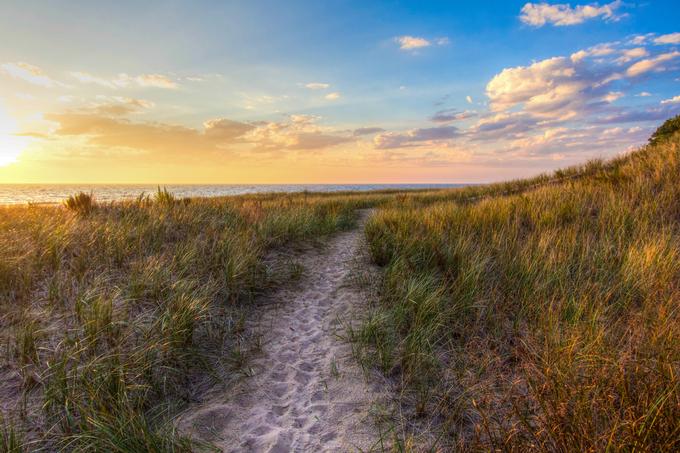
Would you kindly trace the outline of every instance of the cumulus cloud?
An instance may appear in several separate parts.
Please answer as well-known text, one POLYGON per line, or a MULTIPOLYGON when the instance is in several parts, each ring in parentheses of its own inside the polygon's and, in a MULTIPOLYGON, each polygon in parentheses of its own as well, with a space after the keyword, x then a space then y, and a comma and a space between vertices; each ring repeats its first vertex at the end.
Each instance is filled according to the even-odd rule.
POLYGON ((680 56, 679 50, 650 56, 649 50, 641 47, 630 48, 628 44, 616 43, 606 43, 576 52, 568 57, 555 57, 535 62, 527 66, 519 66, 504 69, 490 80, 486 87, 486 91, 492 112, 500 112, 518 108, 544 120, 559 120, 564 121, 578 117, 583 117, 604 109, 609 104, 625 95, 621 88, 628 88, 635 80, 631 80, 648 73, 666 71, 674 67, 674 60, 680 56), (626 67, 620 66, 631 59, 638 59, 626 67))
POLYGON ((674 98, 666 99, 661 101, 661 104, 680 104, 680 95, 676 96, 672 97, 674 98))
POLYGON ((312 82, 305 84, 305 87, 312 90, 322 90, 326 89, 330 87, 330 84, 326 83, 312 82))
POLYGON ((529 158, 547 156, 557 160, 561 160, 568 156, 581 156, 585 157, 596 152, 613 153, 617 150, 624 150, 632 144, 642 142, 649 136, 649 129, 637 127, 601 127, 588 126, 584 127, 568 128, 563 127, 553 128, 548 128, 537 134, 520 138, 511 141, 503 153, 509 153, 515 158, 529 158))
POLYGON ((504 69, 487 84, 486 93, 490 100, 492 111, 499 111, 506 110, 520 104, 528 111, 547 116, 557 116, 580 110, 587 101, 597 97, 598 93, 593 93, 593 75, 587 70, 577 71, 577 65, 571 59, 564 57, 554 57, 534 63, 530 65, 504 69))
POLYGON ((465 110, 466 111, 459 111, 455 109, 445 109, 437 112, 429 119, 432 121, 438 123, 446 123, 470 118, 476 116, 478 112, 465 110))
POLYGON ((450 43, 449 37, 442 37, 436 38, 432 40, 421 37, 412 36, 408 35, 396 37, 395 36, 394 40, 399 46, 400 50, 405 51, 412 51, 434 45, 442 46, 450 43))
POLYGON ((66 85, 53 79, 46 74, 40 67, 23 62, 10 62, 0 65, 2 72, 16 79, 23 80, 34 85, 41 86, 46 88, 61 87, 66 87, 66 85))
POLYGON ((626 49, 621 52, 621 56, 615 60, 620 63, 626 63, 636 59, 648 56, 649 52, 643 47, 635 47, 637 48, 626 49))
POLYGON ((254 144, 259 149, 265 151, 285 149, 296 150, 319 150, 355 140, 354 136, 347 133, 341 133, 321 126, 317 123, 319 118, 311 115, 291 115, 287 121, 275 122, 258 122, 255 128, 244 137, 246 141, 254 144))
POLYGON ((659 44, 680 44, 680 32, 676 32, 674 33, 662 35, 654 39, 654 43, 659 44))
POLYGON ((539 27, 549 24, 557 26, 566 26, 580 24, 590 19, 601 18, 605 20, 617 21, 624 15, 615 13, 623 4, 623 1, 618 0, 601 6, 596 3, 585 5, 577 5, 573 7, 569 4, 526 3, 521 10, 520 19, 522 22, 535 27, 539 27))
POLYGON ((382 133, 374 137, 374 145, 376 149, 389 149, 420 146, 438 144, 455 138, 461 135, 458 128, 451 126, 440 126, 438 127, 413 129, 402 133, 394 132, 388 132, 382 133))
POLYGON ((664 53, 652 58, 640 60, 629 67, 626 71, 626 75, 633 77, 636 77, 651 71, 657 71, 655 72, 663 71, 667 69, 666 63, 680 56, 680 51, 674 51, 672 52, 664 53))
POLYGON ((46 114, 45 119, 55 124, 54 132, 47 138, 60 139, 77 139, 80 147, 105 151, 125 150, 146 154, 158 159, 198 159, 206 153, 217 153, 228 156, 232 153, 257 152, 277 153, 286 150, 317 151, 356 140, 358 136, 349 131, 337 131, 316 124, 319 118, 307 115, 292 115, 280 122, 244 122, 223 118, 214 118, 206 121, 198 128, 160 122, 136 121, 121 116, 134 110, 131 106, 142 106, 144 101, 131 99, 124 102, 117 104, 112 103, 74 111, 46 114))
POLYGON ((93 84, 113 89, 127 87, 135 85, 141 87, 150 87, 166 89, 176 89, 178 84, 166 76, 161 74, 143 74, 136 76, 131 76, 125 73, 121 73, 111 78, 105 78, 93 75, 86 72, 71 72, 70 75, 81 83, 89 84, 93 84))

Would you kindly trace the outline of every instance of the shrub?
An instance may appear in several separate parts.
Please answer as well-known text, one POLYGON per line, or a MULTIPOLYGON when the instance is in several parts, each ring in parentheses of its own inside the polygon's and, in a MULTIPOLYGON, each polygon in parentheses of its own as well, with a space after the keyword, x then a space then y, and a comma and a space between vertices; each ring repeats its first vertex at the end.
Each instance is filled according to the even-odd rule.
POLYGON ((680 115, 678 115, 665 121, 652 135, 649 140, 649 143, 653 145, 660 143, 668 139, 674 134, 680 130, 680 115))
POLYGON ((68 209, 82 215, 86 215, 90 213, 96 206, 93 194, 91 193, 80 192, 76 194, 69 196, 64 202, 64 206, 68 209))

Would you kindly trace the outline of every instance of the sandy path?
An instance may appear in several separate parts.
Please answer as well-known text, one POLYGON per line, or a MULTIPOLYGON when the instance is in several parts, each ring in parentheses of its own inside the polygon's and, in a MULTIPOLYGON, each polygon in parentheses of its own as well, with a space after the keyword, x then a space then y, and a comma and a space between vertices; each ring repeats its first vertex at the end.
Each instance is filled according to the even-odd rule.
POLYGON ((262 334, 262 351, 251 363, 254 375, 244 379, 221 399, 217 397, 193 410, 182 424, 193 435, 210 441, 225 451, 302 452, 369 450, 378 437, 368 411, 379 395, 367 383, 364 375, 351 355, 351 347, 337 336, 345 333, 340 319, 347 319, 365 304, 360 290, 347 281, 363 240, 363 225, 369 213, 363 211, 357 228, 334 236, 324 249, 308 251, 299 258, 305 269, 301 283, 276 291, 261 318, 251 328, 262 334))

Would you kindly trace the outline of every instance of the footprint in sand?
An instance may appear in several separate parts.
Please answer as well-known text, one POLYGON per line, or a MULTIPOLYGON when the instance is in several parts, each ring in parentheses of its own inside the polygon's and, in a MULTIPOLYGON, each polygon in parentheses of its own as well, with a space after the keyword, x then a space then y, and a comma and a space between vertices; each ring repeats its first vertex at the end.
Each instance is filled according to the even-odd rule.
POLYGON ((254 375, 243 380, 229 394, 239 394, 239 399, 224 404, 225 396, 219 396, 220 404, 206 403, 187 412, 180 423, 184 432, 201 439, 212 442, 225 451, 272 452, 368 451, 378 435, 368 415, 370 406, 381 396, 377 391, 378 386, 369 387, 362 372, 352 358, 351 347, 337 339, 337 319, 344 313, 355 313, 366 304, 361 291, 343 283, 351 271, 351 260, 357 253, 362 241, 362 227, 369 212, 363 212, 357 228, 334 236, 323 250, 312 249, 299 259, 307 273, 295 287, 284 288, 268 298, 272 302, 256 323, 249 325, 249 329, 262 334, 263 353, 252 361, 254 375), (329 370, 343 369, 342 375, 332 375, 329 370))

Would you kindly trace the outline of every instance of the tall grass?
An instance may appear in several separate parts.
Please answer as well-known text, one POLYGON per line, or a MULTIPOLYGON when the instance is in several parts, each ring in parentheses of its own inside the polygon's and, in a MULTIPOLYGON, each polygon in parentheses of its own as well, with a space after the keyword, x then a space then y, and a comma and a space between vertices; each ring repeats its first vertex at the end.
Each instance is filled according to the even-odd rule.
POLYGON ((364 347, 364 361, 381 367, 394 381, 401 394, 402 413, 407 418, 397 444, 445 449, 528 451, 675 451, 680 449, 680 155, 680 135, 671 140, 606 163, 598 162, 537 180, 462 190, 455 194, 413 195, 411 200, 384 207, 367 223, 366 232, 373 260, 385 267, 380 300, 354 338, 364 347))
POLYGON ((275 280, 263 263, 264 255, 273 247, 283 247, 294 241, 322 236, 353 225, 356 208, 370 204, 372 195, 317 196, 313 194, 265 195, 180 201, 163 188, 153 197, 143 196, 128 202, 95 204, 91 195, 78 194, 59 206, 0 207, 0 408, 13 423, 0 423, 0 451, 47 450, 104 451, 187 451, 198 448, 172 429, 170 419, 178 407, 196 398, 197 387, 210 375, 220 375, 222 358, 232 355, 243 318, 249 314, 249 302, 275 280))

